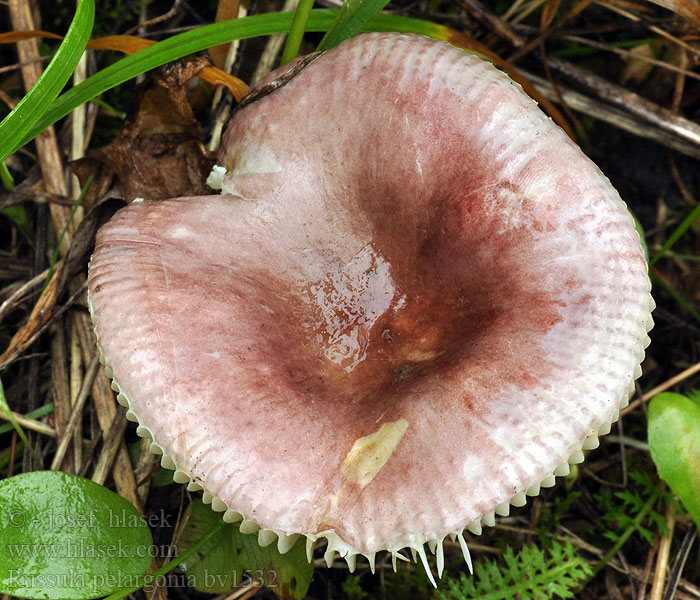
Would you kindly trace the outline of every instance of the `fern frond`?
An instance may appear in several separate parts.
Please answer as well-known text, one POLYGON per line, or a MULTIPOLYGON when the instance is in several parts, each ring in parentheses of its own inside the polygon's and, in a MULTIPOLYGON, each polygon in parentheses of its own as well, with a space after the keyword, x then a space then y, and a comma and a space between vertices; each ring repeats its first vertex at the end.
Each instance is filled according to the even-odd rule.
POLYGON ((603 488, 595 495, 599 504, 604 510, 603 522, 608 525, 602 535, 614 543, 618 541, 627 529, 633 525, 640 537, 653 547, 656 542, 656 532, 662 533, 666 531, 665 517, 653 509, 649 511, 645 519, 640 523, 634 524, 635 517, 644 507, 648 498, 656 493, 658 482, 649 473, 642 471, 631 471, 628 476, 635 485, 613 495, 609 488, 603 488))
POLYGON ((591 574, 591 567, 578 555, 570 542, 555 541, 547 552, 534 546, 524 546, 516 555, 510 547, 504 552, 502 565, 494 560, 481 561, 476 564, 474 576, 470 577, 462 573, 459 579, 450 579, 447 583, 447 590, 439 590, 436 596, 442 600, 545 600, 555 598, 573 598, 575 588, 591 574))

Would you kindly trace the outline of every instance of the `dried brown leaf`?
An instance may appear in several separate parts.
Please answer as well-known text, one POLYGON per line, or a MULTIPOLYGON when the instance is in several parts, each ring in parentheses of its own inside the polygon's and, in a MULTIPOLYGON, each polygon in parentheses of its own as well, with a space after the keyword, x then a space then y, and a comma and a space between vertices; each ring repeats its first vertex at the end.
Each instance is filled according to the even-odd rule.
POLYGON ((98 150, 89 151, 86 158, 73 162, 73 169, 83 184, 91 173, 96 177, 87 200, 88 205, 108 189, 114 177, 120 182, 126 199, 130 201, 138 197, 157 199, 179 196, 211 193, 205 182, 215 158, 205 150, 200 140, 200 127, 187 97, 185 84, 208 64, 207 59, 199 58, 171 65, 139 94, 134 115, 114 141, 98 150))
POLYGON ((13 31, 0 34, 0 43, 15 43, 20 41, 24 41, 41 37, 45 37, 53 39, 63 39, 62 36, 43 30, 22 30, 20 31, 13 31))
MULTIPOLYGON (((155 41, 134 36, 122 35, 114 35, 112 36, 106 36, 92 40, 88 43, 88 47, 92 49, 101 49, 121 51, 127 54, 131 54, 144 49, 156 43, 155 41)), ((243 81, 216 67, 207 64, 200 64, 201 68, 196 74, 203 80, 212 85, 225 85, 238 101, 248 92, 248 86, 243 81)))
POLYGON ((649 61, 643 58, 654 59, 654 53, 651 44, 645 43, 631 49, 630 54, 640 58, 630 59, 622 72, 620 80, 623 85, 631 81, 636 83, 640 83, 648 77, 654 65, 649 61))
POLYGON ((28 319, 13 336, 8 346, 0 356, 0 368, 4 368, 9 364, 31 345, 37 335, 49 322, 54 315, 55 308, 60 291, 60 284, 63 277, 64 264, 61 260, 57 265, 53 274, 34 307, 28 319))

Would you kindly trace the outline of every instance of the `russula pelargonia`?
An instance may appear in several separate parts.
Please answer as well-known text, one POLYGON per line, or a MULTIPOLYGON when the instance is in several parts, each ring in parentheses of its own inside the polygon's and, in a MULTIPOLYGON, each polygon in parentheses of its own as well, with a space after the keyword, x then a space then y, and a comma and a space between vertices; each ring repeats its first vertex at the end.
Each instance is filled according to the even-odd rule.
POLYGON ((261 545, 276 541, 283 552, 301 534, 307 536, 309 555, 315 541, 326 537, 328 561, 338 552, 353 568, 356 556, 409 549, 426 564, 426 544, 443 570, 442 540, 457 537, 468 557, 462 530, 476 532, 555 481, 609 430, 640 372, 653 305, 645 260, 630 214, 606 178, 516 84, 490 64, 449 45, 411 35, 371 34, 356 37, 317 57, 276 71, 256 89, 256 99, 235 112, 222 144, 222 194, 130 204, 101 229, 90 267, 89 296, 100 348, 119 398, 166 466, 231 522, 241 520, 243 532, 259 531, 261 545))

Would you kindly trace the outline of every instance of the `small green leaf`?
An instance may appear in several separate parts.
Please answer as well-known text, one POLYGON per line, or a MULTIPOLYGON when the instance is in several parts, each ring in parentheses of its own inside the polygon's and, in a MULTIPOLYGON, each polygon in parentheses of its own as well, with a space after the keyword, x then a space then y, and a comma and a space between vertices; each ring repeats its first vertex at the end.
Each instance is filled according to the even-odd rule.
POLYGON ((39 471, 22 474, 0 481, 0 593, 23 598, 42 599, 80 600, 100 597, 126 585, 133 585, 147 571, 152 555, 152 537, 149 528, 136 509, 126 499, 87 479, 57 471, 39 471))
MULTIPOLYGON (((223 527, 213 539, 196 554, 186 561, 183 566, 189 583, 199 591, 220 594, 230 592, 233 587, 247 582, 270 589, 280 597, 299 599, 304 597, 311 581, 314 566, 306 560, 304 540, 300 538, 289 552, 280 555, 274 543, 264 548, 259 547, 257 534, 241 535, 238 524, 230 524, 223 527)), ((184 549, 197 540, 222 517, 198 500, 193 503, 189 519, 180 539, 180 548, 184 549)))
POLYGON ((29 218, 24 205, 20 204, 12 205, 0 210, 0 214, 2 214, 16 223, 16 224, 23 232, 28 233, 29 231, 29 218))
POLYGON ((700 528, 700 406, 683 395, 667 392, 655 396, 650 403, 649 410, 648 437, 651 454, 661 478, 666 482, 696 523, 700 528))
POLYGON ((83 54, 93 26, 95 10, 94 0, 79 0, 74 18, 64 39, 52 60, 34 85, 4 120, 0 124, 0 137, 3 141, 0 151, 0 161, 5 159, 14 151, 17 144, 47 110, 67 82, 83 54))

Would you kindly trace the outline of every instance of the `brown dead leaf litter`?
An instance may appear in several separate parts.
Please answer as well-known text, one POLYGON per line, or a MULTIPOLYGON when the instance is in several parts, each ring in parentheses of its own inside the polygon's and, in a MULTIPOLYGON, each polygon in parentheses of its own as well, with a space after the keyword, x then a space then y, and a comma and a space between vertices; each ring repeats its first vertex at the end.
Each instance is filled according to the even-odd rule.
MULTIPOLYGON (((90 103, 6 161, 17 186, 0 194, 0 372, 8 401, 42 463, 38 464, 13 431, 0 434, 0 461, 3 476, 49 468, 84 475, 117 491, 144 512, 165 508, 176 515, 187 498, 182 486, 151 486, 159 466, 115 402, 110 382, 99 367, 86 298, 86 270, 96 231, 124 203, 138 197, 161 198, 208 193, 205 180, 214 163, 221 130, 236 102, 226 90, 206 84, 196 74, 212 63, 201 56, 166 67, 105 97, 107 104, 90 103), (80 207, 75 203, 88 178, 92 181, 80 207), (119 110, 129 114, 121 126, 115 116, 119 110), (34 418, 30 415, 51 403, 53 408, 34 418)), ((394 13, 440 22, 472 38, 531 88, 544 108, 551 102, 566 127, 611 180, 642 225, 651 256, 657 252, 700 198, 700 7, 694 0, 613 0, 572 2, 520 0, 497 5, 476 0, 389 5, 394 13)), ((651 467, 645 449, 645 402, 664 389, 688 392, 700 382, 700 228, 695 223, 653 267, 656 326, 636 394, 613 436, 588 458, 572 485, 580 495, 560 516, 558 535, 573 541, 593 562, 604 554, 610 544, 584 540, 581 522, 603 519, 593 494, 606 486, 617 492, 627 483, 628 469, 651 467)), ((672 535, 652 548, 638 540, 627 543, 602 572, 579 594, 581 598, 667 598, 657 591, 675 589, 675 598, 700 598, 700 582, 672 567, 692 522, 671 514, 672 535)), ((223 1, 192 9, 183 2, 156 2, 121 15, 114 23, 98 24, 110 34, 132 33, 158 40, 177 30, 222 16, 281 10, 281 3, 263 2, 245 6, 223 1)), ((503 544, 535 540, 537 527, 567 493, 560 484, 469 544, 475 556, 499 552, 503 544)), ((0 98, 8 111, 37 79, 45 65, 36 38, 1 48, 0 98)), ((276 37, 244 41, 212 51, 215 63, 250 84, 275 65, 282 42, 276 37)), ((14 0, 0 9, 16 31, 42 28, 65 32, 66 24, 43 4, 14 0)), ((343 571, 318 572, 310 596, 320 598, 339 594, 343 571)), ((117 58, 106 51, 89 50, 84 73, 88 74, 117 58)), ((311 35, 303 51, 311 51, 319 38, 311 35)), ((167 544, 173 531, 154 532, 167 544)), ((697 563, 685 570, 698 575, 697 563)))

